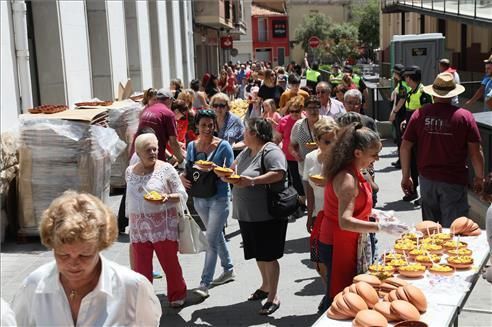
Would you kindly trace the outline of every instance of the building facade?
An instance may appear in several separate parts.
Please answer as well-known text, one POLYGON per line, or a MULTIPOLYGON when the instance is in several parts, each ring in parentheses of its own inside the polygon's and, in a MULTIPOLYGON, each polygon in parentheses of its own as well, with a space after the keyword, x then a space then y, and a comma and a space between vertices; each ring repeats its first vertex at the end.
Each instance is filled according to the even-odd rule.
POLYGON ((0 1, 2 46, 1 123, 2 132, 16 128, 18 124, 18 115, 33 106, 44 104, 66 104, 71 107, 76 102, 89 100, 96 97, 102 100, 112 100, 118 97, 118 87, 120 82, 124 84, 130 79, 136 92, 152 87, 168 87, 171 78, 181 78, 186 85, 195 77, 195 57, 193 39, 192 2, 186 1, 47 1, 0 1))
POLYGON ((252 9, 251 26, 253 42, 253 59, 259 61, 271 62, 273 67, 279 65, 284 65, 288 63, 288 59, 290 54, 289 50, 288 17, 285 12, 279 12, 263 7, 259 5, 253 4, 252 9))

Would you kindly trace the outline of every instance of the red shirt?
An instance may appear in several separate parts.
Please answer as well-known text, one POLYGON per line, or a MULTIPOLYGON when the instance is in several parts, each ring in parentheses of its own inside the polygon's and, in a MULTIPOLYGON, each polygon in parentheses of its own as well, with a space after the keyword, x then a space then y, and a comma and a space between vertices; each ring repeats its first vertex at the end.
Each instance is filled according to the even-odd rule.
POLYGON ((473 115, 466 109, 456 107, 449 104, 439 103, 433 103, 425 106, 419 110, 414 112, 410 120, 403 138, 408 141, 414 143, 417 147, 417 164, 419 172, 422 176, 430 180, 454 184, 459 184, 466 185, 468 181, 467 165, 468 143, 480 143, 480 137, 479 131, 473 115))
POLYGON ((138 129, 139 130, 145 127, 149 127, 154 130, 158 141, 159 150, 158 153, 158 159, 161 160, 166 161, 165 150, 167 144, 170 136, 176 136, 177 134, 176 122, 174 113, 165 105, 161 103, 156 103, 144 110, 140 118, 138 129))
POLYGON ((281 135, 282 135, 282 149, 288 161, 295 161, 295 158, 290 154, 289 149, 291 132, 294 125, 297 120, 292 119, 290 114, 281 118, 278 124, 277 128, 277 132, 281 135))

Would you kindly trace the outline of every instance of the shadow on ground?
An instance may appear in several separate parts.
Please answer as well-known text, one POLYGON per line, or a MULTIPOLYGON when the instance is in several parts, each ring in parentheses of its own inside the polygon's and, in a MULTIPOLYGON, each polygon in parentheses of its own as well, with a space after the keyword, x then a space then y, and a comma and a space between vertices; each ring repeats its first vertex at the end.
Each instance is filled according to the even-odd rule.
POLYGON ((412 202, 407 202, 402 200, 398 200, 396 201, 384 203, 384 205, 377 205, 376 208, 382 210, 386 210, 386 211, 390 210, 399 211, 418 210, 412 202))
POLYGON ((291 240, 287 240, 285 243, 284 254, 299 253, 307 253, 310 251, 309 244, 309 236, 304 238, 295 239, 291 240))
POLYGON ((1 253, 9 253, 30 254, 39 254, 48 252, 52 252, 45 247, 45 246, 41 244, 39 238, 34 242, 21 244, 14 242, 5 242, 1 247, 1 253))

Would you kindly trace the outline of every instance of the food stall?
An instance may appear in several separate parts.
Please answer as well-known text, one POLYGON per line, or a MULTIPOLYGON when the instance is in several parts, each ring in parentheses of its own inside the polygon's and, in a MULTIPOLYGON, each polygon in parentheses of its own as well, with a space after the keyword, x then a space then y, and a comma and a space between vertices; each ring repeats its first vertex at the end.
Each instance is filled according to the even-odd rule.
POLYGON ((379 262, 369 267, 370 272, 355 277, 352 285, 336 296, 331 306, 313 325, 317 327, 328 326, 332 327, 343 326, 430 326, 434 327, 445 326, 457 326, 459 315, 472 291, 489 256, 489 249, 485 232, 481 230, 465 217, 457 219, 450 229, 441 229, 428 233, 424 232, 422 236, 414 238, 407 234, 395 242, 395 247, 385 252, 379 262), (347 300, 345 292, 354 292, 360 295, 364 301, 358 310, 347 311, 344 307, 345 303, 351 304, 349 300, 354 300, 352 295, 347 300), (368 296, 369 285, 354 287, 360 281, 371 283, 376 276, 376 283, 370 284, 379 296, 371 303, 368 296), (418 289, 422 298, 415 297, 406 288, 418 289), (421 321, 419 323, 402 322, 406 320, 421 321), (403 305, 402 312, 398 311, 397 305, 403 305), (410 302, 409 308, 405 307, 405 301, 410 302), (377 322, 383 315, 385 320, 377 322), (368 318, 368 324, 361 321, 368 318), (423 265, 423 270, 417 268, 423 265), (405 266, 410 268, 405 271, 405 266))

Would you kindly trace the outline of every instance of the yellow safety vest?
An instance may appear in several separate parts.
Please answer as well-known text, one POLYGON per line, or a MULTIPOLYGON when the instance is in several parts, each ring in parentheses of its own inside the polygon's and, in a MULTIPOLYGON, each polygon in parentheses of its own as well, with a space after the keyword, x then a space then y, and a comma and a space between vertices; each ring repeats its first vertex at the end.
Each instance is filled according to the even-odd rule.
POLYGON ((310 69, 309 68, 306 72, 306 80, 309 81, 317 83, 318 79, 319 76, 321 75, 320 72, 310 69))
POLYGON ((343 73, 339 73, 338 75, 332 74, 330 75, 329 80, 332 85, 337 85, 341 83, 342 82, 343 74, 343 73))
POLYGON ((358 87, 356 88, 360 88, 360 83, 361 77, 358 75, 357 74, 353 74, 352 77, 352 79, 353 83, 358 87))
POLYGON ((421 108, 424 105, 428 103, 432 103, 432 98, 427 94, 423 92, 423 84, 419 84, 415 91, 411 90, 408 94, 406 101, 406 106, 405 106, 407 111, 414 111, 421 108))

